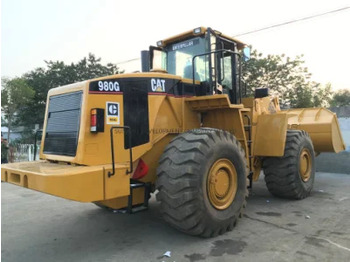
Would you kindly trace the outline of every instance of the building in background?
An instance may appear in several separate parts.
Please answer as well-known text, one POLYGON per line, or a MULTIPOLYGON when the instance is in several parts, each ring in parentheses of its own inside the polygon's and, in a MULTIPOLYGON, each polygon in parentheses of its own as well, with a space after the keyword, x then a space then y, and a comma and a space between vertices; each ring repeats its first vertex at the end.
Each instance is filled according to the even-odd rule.
MULTIPOLYGON (((8 142, 10 143, 18 139, 20 139, 22 138, 23 130, 24 132, 24 127, 13 127, 12 129, 11 127, 10 138, 8 142)), ((2 126, 1 129, 1 133, 2 137, 7 139, 8 135, 8 128, 6 126, 2 126)))

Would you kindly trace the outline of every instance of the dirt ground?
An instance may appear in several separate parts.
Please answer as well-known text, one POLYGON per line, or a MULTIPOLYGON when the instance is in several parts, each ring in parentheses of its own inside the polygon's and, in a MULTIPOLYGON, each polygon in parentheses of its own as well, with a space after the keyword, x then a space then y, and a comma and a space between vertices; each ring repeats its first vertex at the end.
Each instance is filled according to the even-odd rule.
POLYGON ((350 152, 344 151, 337 154, 331 153, 322 153, 318 156, 316 158, 316 171, 321 172, 335 173, 350 174, 350 152))
POLYGON ((206 239, 188 236, 168 226, 160 217, 159 204, 152 198, 149 211, 131 215, 114 213, 103 210, 92 204, 73 202, 5 183, 1 184, 2 191, 1 230, 1 249, 2 261, 129 261, 192 261, 345 261, 349 261, 350 253, 350 174, 317 173, 312 195, 307 199, 299 201, 292 201, 275 198, 266 189, 263 178, 254 184, 253 194, 249 198, 245 214, 234 230, 216 238, 206 239), (171 258, 161 256, 167 251, 171 251, 171 258))

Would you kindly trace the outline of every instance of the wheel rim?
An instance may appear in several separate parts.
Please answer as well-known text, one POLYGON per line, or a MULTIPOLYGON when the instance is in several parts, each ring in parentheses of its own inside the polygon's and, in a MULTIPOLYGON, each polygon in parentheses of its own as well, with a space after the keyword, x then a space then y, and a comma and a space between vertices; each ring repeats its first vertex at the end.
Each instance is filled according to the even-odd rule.
POLYGON ((311 173, 312 160, 311 155, 308 149, 303 149, 300 155, 299 168, 299 172, 301 177, 304 182, 306 182, 310 179, 311 173))
POLYGON ((219 159, 214 163, 209 172, 207 182, 207 190, 209 199, 211 204, 217 209, 221 210, 225 209, 230 206, 234 199, 237 191, 237 173, 235 168, 231 161, 227 159, 219 159))

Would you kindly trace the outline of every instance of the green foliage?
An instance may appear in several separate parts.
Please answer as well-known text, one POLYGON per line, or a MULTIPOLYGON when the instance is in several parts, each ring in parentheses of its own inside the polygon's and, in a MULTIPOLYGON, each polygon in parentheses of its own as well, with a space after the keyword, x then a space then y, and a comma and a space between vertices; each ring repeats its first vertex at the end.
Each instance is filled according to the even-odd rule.
POLYGON ((8 148, 7 144, 3 141, 1 141, 1 163, 7 163, 8 153, 8 148))
POLYGON ((7 124, 7 122, 3 116, 1 116, 1 126, 6 126, 7 124))
POLYGON ((304 107, 327 106, 331 96, 331 88, 330 84, 323 88, 322 88, 320 84, 310 80, 311 76, 307 68, 303 66, 304 62, 302 59, 303 55, 299 56, 293 59, 284 55, 269 55, 265 57, 256 50, 253 50, 251 54, 251 59, 243 63, 243 78, 247 85, 247 95, 253 96, 255 88, 268 87, 272 95, 278 95, 281 101, 281 105, 285 107, 292 107, 297 108, 304 107))
POLYGON ((334 95, 332 100, 331 101, 330 105, 336 107, 343 106, 350 106, 350 90, 348 89, 344 89, 337 91, 334 95))
POLYGON ((9 140, 10 131, 12 126, 16 124, 18 117, 17 117, 21 112, 28 111, 28 104, 34 96, 34 91, 28 84, 24 78, 16 78, 10 79, 4 78, 6 79, 2 79, 1 102, 2 111, 4 115, 7 126, 9 130, 8 137, 7 139, 9 140))
POLYGON ((96 58, 91 52, 88 57, 85 57, 76 63, 66 64, 62 61, 45 61, 46 65, 46 68, 38 68, 27 73, 23 76, 27 83, 35 89, 35 95, 27 105, 31 109, 29 110, 20 112, 19 117, 22 125, 33 128, 33 125, 38 123, 42 124, 44 120, 47 94, 50 89, 56 87, 90 79, 120 73, 116 64, 109 63, 106 65, 101 65, 101 58, 96 58))
POLYGON ((20 109, 22 104, 30 100, 34 96, 34 91, 27 83, 24 78, 14 78, 12 79, 4 78, 2 79, 1 102, 2 109, 5 113, 5 118, 9 118, 6 114, 6 112, 13 113, 20 109))

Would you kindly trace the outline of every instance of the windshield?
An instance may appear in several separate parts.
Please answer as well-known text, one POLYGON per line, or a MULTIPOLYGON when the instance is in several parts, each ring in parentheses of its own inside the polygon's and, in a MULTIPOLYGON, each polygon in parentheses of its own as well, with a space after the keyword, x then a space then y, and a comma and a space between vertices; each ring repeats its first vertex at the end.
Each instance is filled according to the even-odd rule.
MULTIPOLYGON (((205 37, 199 37, 170 45, 165 48, 167 52, 167 69, 168 73, 180 76, 189 79, 193 79, 192 64, 192 60, 194 56, 208 52, 208 47, 207 42, 205 37)), ((200 56, 195 59, 195 80, 204 81, 209 78, 208 65, 209 61, 208 56, 200 56)))

